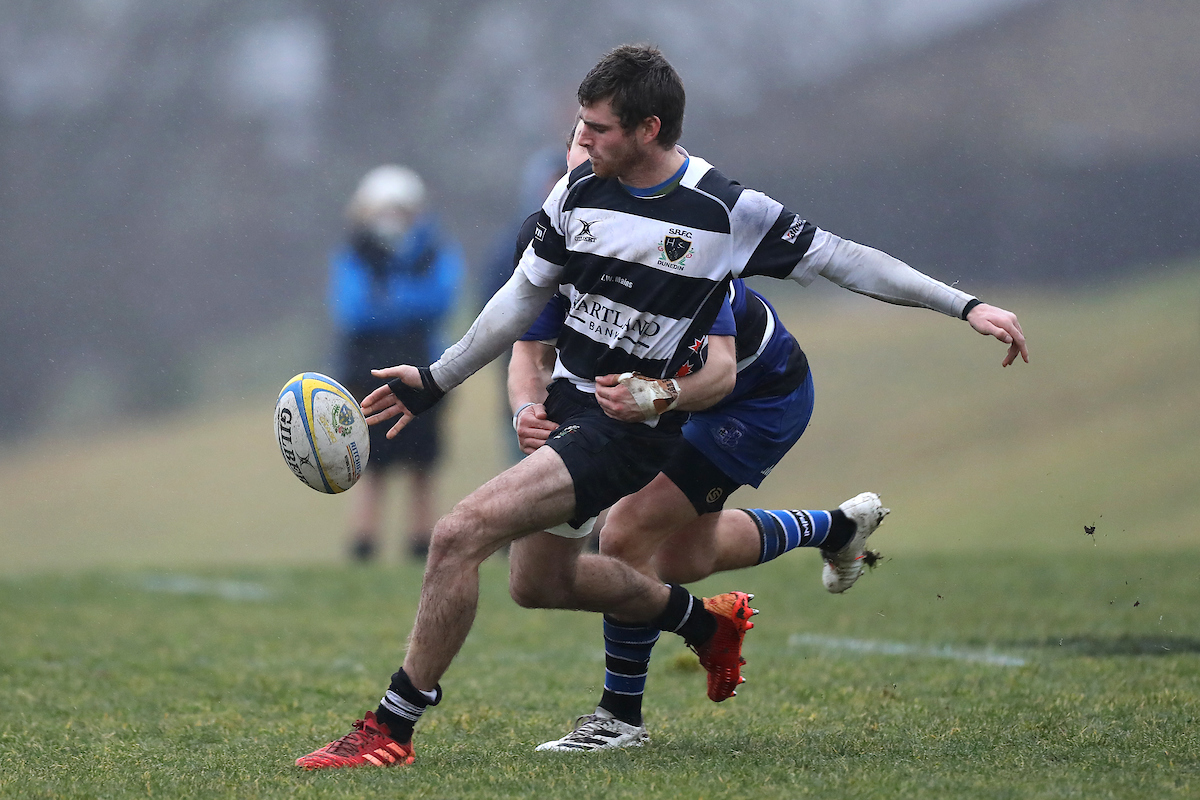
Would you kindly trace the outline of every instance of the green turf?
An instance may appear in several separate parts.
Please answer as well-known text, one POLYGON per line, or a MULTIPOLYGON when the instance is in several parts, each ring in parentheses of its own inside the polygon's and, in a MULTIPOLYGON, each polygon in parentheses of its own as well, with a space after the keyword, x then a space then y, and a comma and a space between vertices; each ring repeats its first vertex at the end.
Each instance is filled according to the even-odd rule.
POLYGON ((7 797, 353 797, 386 794, 407 797, 603 797, 1188 797, 1200 790, 1200 637, 1200 571, 1190 554, 1114 556, 1084 541, 1066 558, 924 554, 885 562, 844 597, 823 593, 813 553, 793 553, 761 569, 709 579, 709 591, 737 586, 756 592, 762 613, 746 644, 748 682, 737 697, 717 706, 705 699, 703 672, 672 636, 659 646, 646 701, 652 744, 642 750, 589 756, 533 753, 533 745, 558 735, 596 700, 604 669, 597 620, 578 613, 521 611, 507 597, 503 560, 485 563, 481 614, 466 647, 446 678, 447 698, 421 725, 415 768, 307 774, 290 765, 295 757, 346 731, 354 717, 375 704, 399 658, 398 639, 414 610, 419 575, 415 568, 90 573, 72 578, 26 576, 0 582, 0 795, 7 797))
MULTIPOLYGON (((753 590, 764 613, 747 646, 749 682, 738 698, 717 706, 704 699, 703 676, 676 641, 663 642, 652 670, 648 706, 651 747, 588 759, 532 754, 534 744, 562 734, 596 699, 604 668, 596 620, 580 613, 519 611, 506 596, 504 561, 485 563, 482 608, 475 631, 446 679, 448 698, 421 727, 416 769, 308 775, 295 772, 291 760, 336 736, 376 701, 398 660, 414 611, 420 572, 396 561, 404 502, 389 507, 388 564, 360 571, 341 566, 344 527, 353 493, 326 498, 301 486, 283 465, 269 428, 274 387, 310 365, 287 358, 263 362, 264 385, 177 417, 57 433, 0 454, 0 797, 359 797, 386 794, 420 797, 1197 797, 1196 733, 1200 623, 1200 269, 1182 264, 1151 280, 1091 293, 989 298, 1020 312, 1034 362, 1000 370, 1002 348, 941 315, 890 307, 844 294, 777 292, 781 311, 810 356, 818 389, 816 414, 803 440, 758 491, 739 491, 734 505, 827 507, 866 488, 879 491, 893 511, 875 541, 889 559, 844 597, 823 593, 812 553, 791 554, 772 566, 709 580, 697 591, 753 590)), ((502 467, 505 426, 495 371, 479 375, 452 395, 442 510, 502 467)))

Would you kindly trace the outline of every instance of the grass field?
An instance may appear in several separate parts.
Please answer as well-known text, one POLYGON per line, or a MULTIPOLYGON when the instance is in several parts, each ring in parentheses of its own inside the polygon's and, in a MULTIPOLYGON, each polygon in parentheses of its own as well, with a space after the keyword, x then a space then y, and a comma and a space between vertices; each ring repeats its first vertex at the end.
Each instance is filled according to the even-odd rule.
MULTIPOLYGON (((522 611, 507 598, 504 560, 484 564, 481 610, 472 636, 444 682, 448 699, 421 724, 415 768, 315 774, 296 772, 292 759, 337 735, 376 701, 400 656, 419 588, 419 569, 398 562, 357 570, 340 561, 346 497, 319 497, 289 476, 270 435, 270 392, 194 414, 77 438, 65 435, 3 452, 0 462, 0 797, 640 797, 1190 797, 1200 795, 1200 473, 1200 270, 1180 267, 1144 283, 1083 295, 994 299, 1020 312, 1035 361, 1000 370, 1002 349, 940 316, 849 299, 786 297, 781 305, 815 365, 818 411, 805 439, 758 492, 739 492, 735 505, 823 507, 867 488, 879 491, 894 511, 875 540, 888 559, 844 597, 821 591, 814 554, 795 552, 759 569, 709 578, 696 591, 752 590, 763 613, 746 643, 748 682, 737 698, 717 706, 704 699, 702 671, 675 640, 659 645, 648 689, 649 748, 594 757, 534 754, 531 747, 562 732, 594 704, 604 672, 597 619, 584 614, 522 611)), ((484 374, 457 391, 443 508, 501 467, 495 376, 484 374)), ((279 363, 279 384, 305 364, 279 363)))

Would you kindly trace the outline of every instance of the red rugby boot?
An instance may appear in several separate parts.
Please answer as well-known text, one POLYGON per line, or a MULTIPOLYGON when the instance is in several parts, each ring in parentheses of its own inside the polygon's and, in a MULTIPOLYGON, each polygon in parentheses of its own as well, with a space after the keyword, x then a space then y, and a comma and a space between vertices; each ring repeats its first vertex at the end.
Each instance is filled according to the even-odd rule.
POLYGON ((410 765, 415 761, 412 742, 400 743, 391 738, 390 732, 385 724, 377 720, 373 712, 367 712, 364 719, 356 721, 351 732, 315 751, 296 760, 296 765, 309 770, 347 767, 374 766, 410 765))
POLYGON ((701 646, 694 648, 702 666, 706 669, 708 697, 717 703, 736 695, 736 687, 746 680, 740 676, 740 667, 746 663, 741 654, 741 647, 745 633, 755 626, 749 619, 759 612, 748 605, 753 595, 735 591, 704 599, 704 607, 716 617, 718 625, 716 633, 701 646))

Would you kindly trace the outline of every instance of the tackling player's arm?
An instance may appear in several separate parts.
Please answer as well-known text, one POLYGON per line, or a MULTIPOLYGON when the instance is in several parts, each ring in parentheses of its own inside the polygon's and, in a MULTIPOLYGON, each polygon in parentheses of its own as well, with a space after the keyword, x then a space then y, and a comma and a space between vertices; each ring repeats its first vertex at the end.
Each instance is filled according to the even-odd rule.
POLYGON ((514 342, 508 373, 507 382, 510 405, 513 411, 513 425, 521 451, 528 454, 543 445, 558 425, 548 419, 544 406, 555 360, 555 349, 541 340, 514 342))
POLYGON ((631 373, 601 376, 596 379, 596 397, 601 407, 609 417, 627 422, 640 422, 653 419, 670 410, 696 411, 711 407, 731 392, 736 382, 736 361, 734 336, 710 335, 707 359, 702 369, 683 377, 668 379, 656 379, 631 373))

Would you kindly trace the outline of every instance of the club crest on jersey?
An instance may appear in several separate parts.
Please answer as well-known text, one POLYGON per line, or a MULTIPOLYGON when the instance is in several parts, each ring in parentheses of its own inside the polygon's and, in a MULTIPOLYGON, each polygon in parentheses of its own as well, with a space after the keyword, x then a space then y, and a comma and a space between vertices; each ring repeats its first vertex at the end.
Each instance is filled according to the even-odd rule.
POLYGON ((695 252, 692 248, 691 232, 683 229, 671 228, 658 248, 665 258, 659 258, 658 265, 682 271, 685 260, 692 257, 695 252))
POLYGON ((580 231, 574 238, 574 242, 587 242, 591 243, 597 241, 596 237, 593 233, 591 228, 599 221, 597 220, 589 221, 579 220, 582 227, 580 231))
POLYGON ((795 215, 791 224, 781 237, 782 240, 791 244, 795 244, 807 221, 803 219, 798 215, 795 215))

